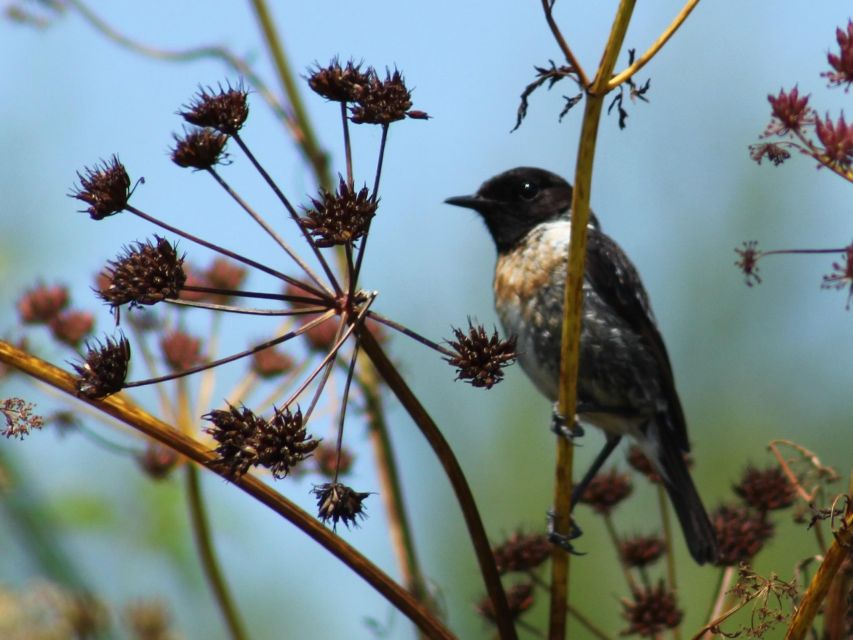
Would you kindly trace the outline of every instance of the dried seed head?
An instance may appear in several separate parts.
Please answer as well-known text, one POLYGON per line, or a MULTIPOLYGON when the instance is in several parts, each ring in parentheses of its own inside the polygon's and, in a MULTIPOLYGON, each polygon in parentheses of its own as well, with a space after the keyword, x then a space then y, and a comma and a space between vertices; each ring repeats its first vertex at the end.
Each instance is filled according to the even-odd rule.
POLYGON ((839 27, 836 31, 836 37, 839 48, 839 54, 828 53, 827 56, 828 61, 833 71, 822 73, 821 75, 827 78, 830 86, 839 86, 846 85, 845 90, 849 90, 853 82, 853 20, 849 20, 847 26, 846 31, 839 27))
POLYGON ((829 163, 846 170, 853 164, 853 123, 848 125, 845 120, 843 112, 837 121, 833 122, 828 113, 825 119, 815 116, 815 132, 823 147, 824 154, 829 163))
POLYGON ((811 123, 812 115, 811 110, 808 106, 809 95, 800 97, 797 86, 788 93, 781 89, 777 96, 768 95, 768 100, 771 105, 773 119, 765 132, 765 136, 770 135, 784 136, 791 132, 799 132, 805 124, 811 123))
POLYGON ((754 161, 760 165, 765 158, 772 162, 774 166, 778 166, 785 162, 792 155, 787 150, 780 145, 775 143, 761 143, 749 146, 750 156, 754 161))
POLYGON ((620 554, 627 566, 632 567, 645 567, 657 561, 662 555, 665 549, 665 544, 663 539, 656 535, 644 536, 638 535, 622 540, 620 544, 620 554))
POLYGON ((351 102, 357 100, 370 81, 372 69, 365 72, 361 72, 361 63, 355 63, 352 59, 342 66, 338 58, 334 58, 326 67, 322 67, 317 63, 307 78, 309 86, 314 92, 331 101, 340 102, 351 102))
POLYGON ((824 275, 821 287, 826 289, 831 288, 839 289, 848 288, 848 298, 846 308, 849 310, 853 301, 853 243, 845 249, 843 260, 832 264, 834 272, 828 275, 824 275))
POLYGON ((110 282, 107 288, 99 290, 98 295, 115 308, 128 302, 132 306, 151 305, 168 298, 177 298, 181 288, 186 283, 186 275, 183 269, 184 256, 178 256, 177 247, 161 237, 155 236, 154 241, 138 242, 131 247, 125 247, 124 254, 117 259, 109 262, 105 272, 110 282))
POLYGON ((631 600, 622 600, 623 610, 623 616, 629 624, 628 628, 623 631, 621 635, 631 635, 635 634, 645 637, 655 637, 665 630, 677 628, 682 619, 683 613, 677 606, 675 594, 667 590, 662 581, 655 587, 641 587, 633 590, 631 600))
POLYGON ((757 248, 757 241, 749 241, 743 243, 742 248, 736 248, 735 251, 739 258, 734 264, 741 270, 744 275, 747 286, 751 286, 761 283, 761 278, 758 274, 758 262, 763 253, 757 248))
MULTIPOLYGON (((333 322, 331 318, 313 327, 302 333, 306 340, 308 348, 321 353, 327 353, 334 345, 338 336, 339 322, 333 322)), ((298 316, 298 324, 305 324, 317 318, 316 316, 310 315, 298 316)))
MULTIPOLYGON (((534 584, 531 582, 523 582, 511 586, 506 591, 506 596, 510 617, 515 620, 532 607, 534 603, 534 584)), ((495 608, 490 598, 484 597, 476 606, 476 610, 480 615, 491 623, 495 623, 496 619, 495 608)))
POLYGON ((226 135, 208 128, 192 130, 182 136, 174 135, 176 144, 171 153, 171 160, 180 167, 191 168, 198 170, 210 169, 225 159, 224 148, 228 138, 226 135))
POLYGON ((482 325, 474 326, 469 318, 469 328, 467 333, 458 328, 453 328, 455 339, 446 341, 455 354, 444 358, 450 365, 457 368, 457 380, 464 380, 474 386, 489 389, 503 379, 503 368, 512 364, 517 359, 516 344, 516 337, 512 336, 507 340, 501 340, 496 329, 490 338, 482 325))
POLYGON ((502 574, 513 572, 527 572, 537 568, 549 558, 554 547, 545 535, 533 533, 526 534, 522 532, 515 532, 504 542, 492 550, 498 571, 502 574))
POLYGON ((794 503, 795 493, 795 487, 778 465, 761 470, 749 465, 744 473, 739 484, 733 487, 734 491, 749 506, 761 512, 786 508, 794 503))
POLYGON ((228 85, 224 88, 220 85, 217 91, 210 87, 200 89, 189 105, 184 105, 184 110, 178 113, 189 123, 204 128, 214 129, 225 135, 233 135, 238 133, 248 117, 249 109, 247 99, 247 93, 239 84, 236 89, 228 85))
MULTIPOLYGON (((223 257, 217 257, 204 273, 204 277, 211 287, 227 290, 238 290, 245 280, 247 275, 247 269, 232 261, 223 257)), ((231 297, 224 295, 215 294, 210 296, 212 301, 219 304, 227 304, 231 297)))
POLYGON ((407 89, 402 75, 397 69, 392 74, 386 71, 386 78, 382 81, 376 72, 372 69, 367 83, 357 98, 356 104, 351 107, 351 122, 358 124, 379 124, 386 125, 405 118, 412 105, 411 96, 411 91, 407 89))
POLYGON ((768 539, 773 535, 774 529, 773 524, 767 519, 765 515, 742 506, 722 505, 713 512, 710 517, 716 533, 718 548, 717 566, 734 566, 740 563, 749 561, 760 551, 768 539))
POLYGON ((69 302, 69 296, 67 287, 59 285, 51 286, 40 284, 24 293, 17 303, 19 318, 24 324, 46 324, 56 318, 69 302))
POLYGON ((93 343, 87 343, 87 354, 85 359, 82 363, 73 365, 78 375, 77 384, 77 395, 90 399, 99 399, 118 392, 123 388, 127 374, 131 351, 129 342, 123 335, 115 339, 107 337, 103 343, 97 340, 93 343))
POLYGON ((78 347, 86 337, 90 335, 94 326, 94 319, 91 313, 72 309, 63 312, 52 319, 49 325, 54 338, 61 342, 73 347, 78 347))
POLYGON ((348 473, 352 466, 354 458, 352 453, 344 446, 339 451, 336 445, 332 443, 328 444, 321 443, 314 452, 313 457, 314 465, 318 473, 327 477, 333 479, 338 475, 344 475, 348 473))
POLYGON ((10 397, 0 401, 0 416, 5 419, 0 421, 0 434, 8 438, 17 438, 22 439, 33 430, 41 429, 44 425, 44 418, 34 413, 34 405, 18 397, 10 397))
POLYGON ((153 442, 148 445, 143 453, 137 456, 137 463, 144 473, 153 479, 160 480, 168 477, 177 464, 179 459, 177 452, 158 443, 153 442))
POLYGON ((260 377, 265 379, 277 377, 286 373, 292 370, 294 366, 293 359, 284 352, 273 347, 269 347, 253 354, 252 361, 252 371, 260 377))
POLYGON ((201 363, 203 359, 201 351, 201 341, 185 332, 179 330, 175 330, 167 333, 161 337, 160 345, 164 360, 170 369, 175 372, 187 370, 201 363))
POLYGON ((593 477, 586 489, 579 499, 581 503, 588 504, 596 513, 607 514, 617 505, 631 494, 633 486, 629 475, 613 469, 611 471, 600 473, 593 477))
POLYGON ((84 168, 85 175, 77 173, 81 186, 75 188, 69 196, 85 202, 89 207, 83 211, 88 212, 92 219, 99 220, 122 211, 126 208, 131 192, 131 182, 125 168, 115 154, 110 161, 103 161, 92 168, 84 168))
POLYGON ((317 246, 326 247, 353 243, 365 234, 377 209, 378 201, 371 196, 366 186, 357 192, 349 187, 341 176, 337 192, 333 193, 321 189, 320 199, 311 198, 312 208, 306 209, 302 221, 304 225, 315 239, 317 246))
POLYGON ((351 488, 339 482, 333 482, 315 486, 312 490, 317 500, 318 512, 318 517, 325 523, 331 520, 333 529, 335 529, 340 520, 348 527, 357 526, 359 518, 365 517, 362 501, 371 494, 356 492, 351 488))
POLYGON ((214 410, 202 417, 214 424, 205 430, 220 444, 216 449, 219 459, 217 464, 225 469, 228 475, 235 477, 245 474, 251 466, 261 466, 267 468, 275 478, 284 478, 294 466, 309 456, 319 443, 307 434, 301 411, 292 413, 286 408, 282 410, 274 409, 274 417, 269 421, 256 415, 246 407, 239 409, 230 405, 228 410, 214 410))

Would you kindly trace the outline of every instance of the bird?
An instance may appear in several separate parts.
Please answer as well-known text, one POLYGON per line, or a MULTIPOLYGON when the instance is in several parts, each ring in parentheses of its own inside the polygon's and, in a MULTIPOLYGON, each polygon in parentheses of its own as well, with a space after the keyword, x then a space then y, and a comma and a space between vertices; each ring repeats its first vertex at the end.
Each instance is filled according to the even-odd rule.
MULTIPOLYGON (((715 532, 684 460, 689 448, 685 416, 675 386, 673 370, 647 294, 635 266, 614 240, 603 232, 594 213, 587 227, 587 242, 582 299, 580 351, 576 416, 578 423, 599 428, 606 434, 604 447, 573 492, 572 504, 625 435, 634 440, 659 474, 680 523, 689 552, 699 565, 717 560, 715 532)), ((473 210, 481 216, 498 250, 493 285, 496 311, 506 334, 516 336, 518 360, 524 372, 544 396, 556 404, 559 390, 564 295, 571 222, 572 186, 559 175, 540 168, 519 167, 504 172, 484 182, 474 195, 446 198, 445 203, 473 210)))

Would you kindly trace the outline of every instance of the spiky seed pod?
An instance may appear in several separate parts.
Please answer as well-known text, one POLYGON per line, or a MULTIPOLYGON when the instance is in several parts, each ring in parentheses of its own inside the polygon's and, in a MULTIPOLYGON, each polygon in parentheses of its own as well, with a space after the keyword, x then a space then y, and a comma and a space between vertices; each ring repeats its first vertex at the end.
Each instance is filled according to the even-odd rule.
MULTIPOLYGON (((534 603, 534 584, 528 581, 514 584, 506 590, 506 596, 510 617, 515 620, 532 607, 534 603)), ((494 606, 491 598, 485 597, 477 604, 477 611, 480 615, 491 623, 495 623, 496 617, 494 606)))
POLYGON ((228 138, 226 135, 208 128, 192 130, 182 136, 174 135, 176 144, 171 153, 171 158, 174 163, 181 167, 203 170, 211 168, 225 159, 224 148, 228 138))
POLYGON ((370 192, 366 186, 357 192, 349 186, 341 176, 337 191, 333 193, 322 189, 319 199, 311 198, 312 208, 306 209, 302 220, 304 225, 315 239, 317 246, 328 247, 355 242, 365 234, 376 212, 378 201, 370 196, 370 192))
POLYGON ((18 314, 21 321, 26 324, 46 324, 54 320, 69 303, 69 296, 67 287, 60 285, 50 285, 40 284, 22 294, 17 303, 18 314))
POLYGON ((355 104, 351 109, 351 122, 358 124, 379 124, 386 125, 405 118, 412 105, 411 96, 411 91, 407 89, 403 75, 396 69, 392 74, 388 72, 385 79, 381 80, 375 72, 371 73, 367 84, 360 93, 355 104))
POLYGON ((94 346, 87 344, 88 351, 84 361, 73 365, 78 375, 77 385, 77 392, 80 396, 91 399, 99 399, 120 391, 123 387, 126 379, 131 351, 129 342, 123 335, 115 339, 107 337, 104 342, 94 341, 94 346))
POLYGON ((76 188, 68 195, 89 205, 87 209, 81 210, 88 213, 92 219, 99 220, 122 211, 126 208, 131 192, 131 182, 126 170, 115 154, 109 161, 102 161, 91 168, 84 168, 84 174, 77 173, 81 186, 76 188))
POLYGON ((501 340, 496 329, 490 337, 482 325, 475 326, 469 319, 469 328, 467 333, 461 329, 453 328, 455 339, 446 341, 455 353, 444 358, 450 365, 457 368, 457 380, 464 380, 476 387, 489 389, 503 379, 504 374, 502 369, 512 364, 517 359, 516 344, 516 337, 513 336, 506 340, 501 340))
POLYGON ((607 514, 617 505, 631 494, 633 488, 630 476, 615 469, 611 471, 600 473, 593 477, 586 489, 579 499, 581 503, 588 504, 596 513, 607 514))
POLYGON ((661 581, 657 587, 641 587, 634 590, 631 599, 622 600, 623 610, 623 616, 629 624, 628 628, 623 631, 621 635, 639 635, 645 637, 654 637, 666 630, 676 628, 682 620, 683 613, 677 606, 675 594, 669 591, 661 581))
POLYGON ((323 67, 316 65, 314 69, 310 71, 308 78, 309 87, 316 93, 330 101, 339 102, 351 102, 357 100, 370 81, 372 69, 362 72, 360 63, 349 60, 343 67, 338 58, 334 58, 327 66, 323 67))
POLYGON ((160 236, 154 236, 154 241, 138 242, 130 247, 125 247, 123 255, 108 263, 105 273, 109 280, 109 286, 97 292, 99 296, 115 308, 129 302, 132 306, 151 305, 168 298, 176 299, 187 278, 183 268, 184 256, 178 256, 177 247, 160 236))
POLYGON ((527 572, 537 568, 549 558, 553 549, 553 545, 544 534, 515 532, 501 544, 492 550, 498 571, 502 574, 513 572, 527 572))
POLYGON ((219 444, 215 450, 218 456, 216 466, 224 470, 226 474, 232 478, 244 475, 252 465, 257 464, 257 452, 247 444, 266 422, 262 417, 258 416, 245 406, 239 408, 229 404, 227 410, 213 410, 201 417, 213 424, 204 430, 219 444))
POLYGON ((774 527, 771 521, 765 515, 751 510, 742 506, 722 505, 711 514, 710 518, 715 530, 718 548, 717 566, 735 566, 742 562, 750 561, 763 547, 766 542, 771 538, 774 532, 774 527))
POLYGON ((214 129, 225 135, 233 135, 239 132, 248 117, 249 110, 246 91, 240 86, 233 88, 229 85, 224 88, 220 85, 217 91, 210 87, 200 89, 189 105, 184 105, 184 110, 178 113, 189 123, 204 128, 214 129))
POLYGON ((792 504, 796 495, 794 486, 778 465, 761 470, 750 465, 744 472, 739 484, 733 487, 736 494, 743 499, 747 505, 761 512, 786 508, 792 504))
POLYGON ((360 493, 339 482, 332 482, 315 486, 312 490, 317 500, 318 516, 325 524, 331 520, 333 529, 336 529, 338 522, 342 522, 348 527, 357 525, 358 519, 365 518, 363 502, 369 495, 369 493, 360 493))
POLYGON ((665 544, 663 539, 656 535, 644 536, 638 535, 622 540, 620 544, 620 554, 627 566, 634 567, 644 567, 652 564, 660 558, 665 550, 665 544))

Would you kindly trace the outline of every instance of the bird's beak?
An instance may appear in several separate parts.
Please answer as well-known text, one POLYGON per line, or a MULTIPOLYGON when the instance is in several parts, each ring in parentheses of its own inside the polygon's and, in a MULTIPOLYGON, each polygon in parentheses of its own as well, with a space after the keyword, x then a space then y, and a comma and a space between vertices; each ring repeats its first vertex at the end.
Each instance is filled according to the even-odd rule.
POLYGON ((470 195, 466 196, 459 196, 447 198, 444 203, 471 209, 478 209, 483 206, 484 200, 475 195, 470 195))

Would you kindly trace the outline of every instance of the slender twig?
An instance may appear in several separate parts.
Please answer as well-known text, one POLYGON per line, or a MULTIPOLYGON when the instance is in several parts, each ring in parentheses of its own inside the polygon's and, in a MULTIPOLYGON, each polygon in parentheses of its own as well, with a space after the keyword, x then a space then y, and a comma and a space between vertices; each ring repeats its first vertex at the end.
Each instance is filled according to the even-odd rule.
POLYGON ((608 535, 613 546, 628 586, 631 592, 636 591, 636 582, 633 577, 621 551, 619 537, 617 533, 610 513, 604 513, 603 518, 608 535))
MULTIPOLYGON (((287 520, 342 561, 431 637, 452 640, 456 637, 435 617, 400 586, 345 541, 258 478, 250 474, 235 478, 227 478, 238 488, 251 496, 287 520)), ((225 472, 213 469, 217 457, 200 443, 152 416, 122 394, 117 394, 103 400, 77 399, 76 378, 69 373, 16 347, 8 342, 0 340, 0 360, 29 376, 45 383, 70 396, 88 404, 170 448, 197 464, 225 477, 225 472)))
POLYGON ((360 344, 359 334, 356 334, 355 342, 352 354, 347 371, 342 397, 338 423, 336 450, 337 453, 335 467, 334 482, 338 482, 340 467, 340 452, 342 447, 346 413, 351 385, 359 352, 360 344))
POLYGON ((614 89, 634 75, 652 59, 668 41, 681 26, 699 2, 699 0, 688 0, 679 13, 654 43, 638 58, 627 68, 610 79, 607 85, 607 91, 614 89))
POLYGON ((213 294, 228 297, 240 297, 271 300, 294 303, 301 305, 324 305, 324 311, 335 306, 334 301, 324 296, 319 298, 299 295, 226 289, 218 287, 209 287, 193 285, 184 285, 180 290, 184 291, 213 294))
POLYGON ((131 205, 127 205, 127 210, 141 218, 153 224, 182 237, 192 242, 245 264, 285 281, 294 286, 320 297, 324 296, 323 292, 310 285, 247 257, 241 255, 184 231, 146 213, 131 205))
POLYGON ((386 383, 409 414, 434 451, 450 482, 462 511, 477 558, 486 588, 495 610, 496 623, 502 640, 514 640, 517 636, 508 607, 505 595, 481 518, 469 486, 453 451, 428 413, 406 383, 375 338, 369 331, 364 330, 361 335, 364 351, 386 383))
MULTIPOLYGON (((621 48, 636 0, 620 0, 598 70, 588 92, 579 142, 572 201, 571 232, 568 254, 564 300, 558 412, 568 420, 572 420, 575 414, 577 398, 582 298, 587 228, 590 215, 590 195, 598 127, 603 107, 606 86, 621 48)), ((566 536, 570 533, 571 525, 570 513, 573 465, 573 445, 569 438, 558 437, 554 487, 553 526, 555 533, 566 536)), ((555 545, 551 566, 551 591, 549 621, 549 637, 553 640, 562 640, 565 636, 566 618, 569 589, 569 553, 555 545)))
MULTIPOLYGON (((369 220, 364 234, 361 239, 355 264, 350 281, 350 295, 354 294, 358 281, 368 239, 372 220, 369 220)), ((382 131, 373 190, 371 197, 375 202, 378 198, 378 194, 389 127, 385 122, 382 126, 382 131)))
MULTIPOLYGON (((735 567, 731 567, 719 568, 716 592, 716 596, 707 615, 708 625, 719 618, 726 603, 730 584, 735 572, 735 567)), ((709 639, 712 636, 708 635, 709 639)))
POLYGON ((674 554, 673 533, 669 509, 669 501, 665 490, 662 484, 658 483, 656 491, 658 500, 664 542, 668 588, 674 592, 677 590, 677 583, 676 564, 674 554))
POLYGON ((347 103, 343 100, 340 105, 344 143, 345 158, 346 164, 347 184, 350 190, 354 190, 354 177, 350 133, 348 124, 349 122, 347 115, 347 103))
POLYGON ((309 266, 295 252, 286 242, 277 231, 272 228, 261 215, 256 212, 222 177, 213 167, 209 167, 207 171, 226 192, 285 252, 309 277, 317 286, 325 290, 327 294, 332 295, 333 293, 329 287, 325 285, 309 266))
POLYGON ((401 324, 391 319, 384 316, 378 312, 370 311, 368 317, 389 327, 446 356, 451 356, 455 355, 452 351, 429 339, 415 332, 401 324))
MULTIPOLYGON (((322 393, 329 379, 336 361, 337 353, 342 346, 345 339, 340 340, 347 322, 346 314, 343 314, 334 338, 332 343, 338 345, 337 349, 331 350, 326 360, 317 367, 316 371, 308 376, 306 382, 310 382, 317 374, 321 369, 323 372, 309 405, 304 415, 304 422, 307 422, 318 403, 322 393)), ((294 401, 298 394, 294 394, 293 399, 294 401)), ((302 389, 307 388, 305 384, 302 389)))
POLYGON ((553 16, 553 6, 556 0, 542 0, 542 5, 546 20, 553 36, 573 71, 577 74, 578 81, 582 87, 587 88, 590 86, 589 80, 579 62, 571 50, 553 16))
POLYGON ((176 306, 198 308, 223 312, 248 315, 267 316, 288 316, 311 315, 329 311, 329 306, 318 306, 302 307, 283 309, 267 309, 238 307, 231 305, 224 305, 213 303, 180 299, 166 299, 162 302, 176 306))

